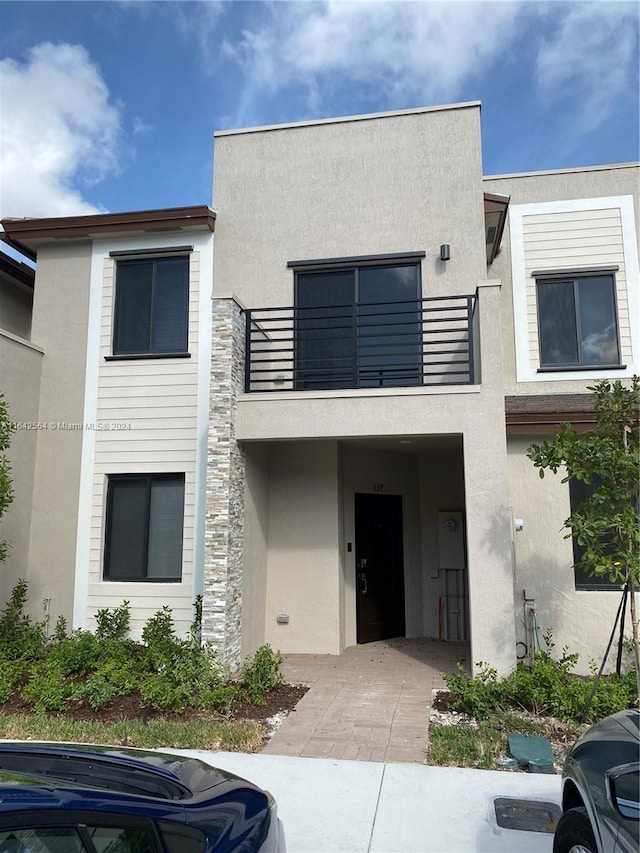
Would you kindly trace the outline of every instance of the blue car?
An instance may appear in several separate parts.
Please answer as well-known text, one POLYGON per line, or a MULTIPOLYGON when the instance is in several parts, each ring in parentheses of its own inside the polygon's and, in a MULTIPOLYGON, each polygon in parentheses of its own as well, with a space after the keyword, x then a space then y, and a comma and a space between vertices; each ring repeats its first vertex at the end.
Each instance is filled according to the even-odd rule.
POLYGON ((228 772, 214 768, 196 759, 148 751, 110 747, 62 744, 4 743, 0 745, 0 853, 285 853, 284 833, 273 797, 266 791, 228 772))

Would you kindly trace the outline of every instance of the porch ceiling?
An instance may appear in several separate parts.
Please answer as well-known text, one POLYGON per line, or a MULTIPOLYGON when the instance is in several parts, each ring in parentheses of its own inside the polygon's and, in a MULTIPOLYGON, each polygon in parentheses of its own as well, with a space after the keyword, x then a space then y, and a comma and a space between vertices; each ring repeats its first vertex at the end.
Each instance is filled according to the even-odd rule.
POLYGON ((372 437, 364 437, 340 439, 339 443, 346 446, 357 447, 380 451, 412 454, 430 452, 441 452, 462 450, 462 435, 453 435, 427 435, 421 436, 411 435, 405 436, 401 435, 372 437))

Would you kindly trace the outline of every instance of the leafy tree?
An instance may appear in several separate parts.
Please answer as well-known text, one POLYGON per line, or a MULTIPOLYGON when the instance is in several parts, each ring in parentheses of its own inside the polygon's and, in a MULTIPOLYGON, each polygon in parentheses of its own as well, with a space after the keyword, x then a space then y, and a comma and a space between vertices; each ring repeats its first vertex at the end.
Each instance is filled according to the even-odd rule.
MULTIPOLYGON (((10 468, 8 460, 4 451, 9 447, 12 435, 14 431, 14 427, 9 417, 8 410, 4 396, 0 391, 0 519, 13 500, 14 496, 12 481, 10 475, 10 468)), ((5 560, 8 547, 8 544, 0 539, 0 562, 5 560)))
POLYGON ((596 424, 592 432, 579 434, 566 422, 552 441, 530 446, 527 454, 543 478, 546 468, 556 473, 562 468, 564 475, 562 482, 576 480, 594 486, 591 497, 584 501, 563 523, 568 532, 565 538, 574 537, 585 550, 578 564, 588 575, 604 577, 627 588, 630 601, 633 642, 638 693, 640 699, 640 646, 635 593, 640 580, 640 526, 639 503, 640 444, 639 427, 640 377, 634 376, 629 387, 619 381, 604 380, 587 389, 593 392, 596 424))

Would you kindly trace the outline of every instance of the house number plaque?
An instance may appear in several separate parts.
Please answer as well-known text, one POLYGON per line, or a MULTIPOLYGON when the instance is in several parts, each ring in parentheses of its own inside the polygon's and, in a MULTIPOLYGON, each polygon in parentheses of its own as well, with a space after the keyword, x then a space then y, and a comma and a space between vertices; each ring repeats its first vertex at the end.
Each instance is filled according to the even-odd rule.
POLYGON ((374 483, 373 486, 373 492, 382 492, 384 487, 384 483, 374 483))

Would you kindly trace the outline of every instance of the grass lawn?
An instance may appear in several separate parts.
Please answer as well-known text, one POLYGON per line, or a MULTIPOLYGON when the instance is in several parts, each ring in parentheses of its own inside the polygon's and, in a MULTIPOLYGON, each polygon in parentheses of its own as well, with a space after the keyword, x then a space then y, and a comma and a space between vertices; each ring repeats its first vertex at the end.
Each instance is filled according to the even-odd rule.
POLYGON ((562 763, 565 752, 575 741, 584 728, 576 723, 569 723, 549 718, 533 718, 515 713, 506 712, 493 714, 489 719, 480 721, 464 720, 452 725, 435 724, 431 727, 429 736, 428 761, 429 765, 466 767, 480 769, 499 769, 496 760, 509 757, 507 738, 510 732, 544 736, 551 742, 557 767, 562 763))
POLYGON ((262 747, 268 730, 264 724, 255 720, 233 720, 225 721, 201 719, 173 720, 153 719, 145 723, 142 719, 108 722, 70 719, 65 717, 54 717, 43 714, 23 715, 0 714, 0 738, 16 740, 34 740, 106 744, 145 748, 167 747, 201 749, 220 751, 256 752, 262 747))

